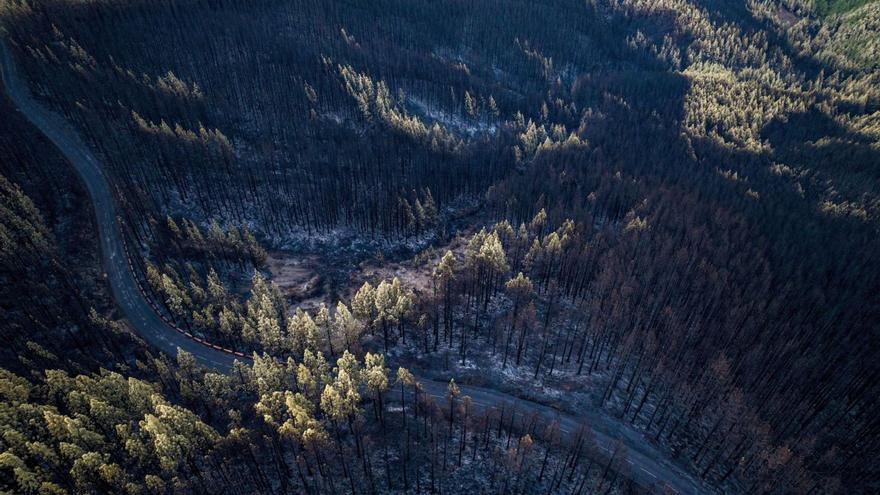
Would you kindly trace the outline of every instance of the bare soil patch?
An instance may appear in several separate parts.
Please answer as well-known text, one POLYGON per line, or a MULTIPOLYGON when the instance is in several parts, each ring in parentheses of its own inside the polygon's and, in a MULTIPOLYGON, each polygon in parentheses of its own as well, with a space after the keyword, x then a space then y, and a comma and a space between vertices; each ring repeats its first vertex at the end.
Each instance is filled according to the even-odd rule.
POLYGON ((285 296, 291 299, 299 301, 319 295, 323 290, 323 277, 317 272, 318 257, 310 255, 292 255, 281 252, 270 252, 266 260, 266 265, 271 274, 271 278, 285 296))

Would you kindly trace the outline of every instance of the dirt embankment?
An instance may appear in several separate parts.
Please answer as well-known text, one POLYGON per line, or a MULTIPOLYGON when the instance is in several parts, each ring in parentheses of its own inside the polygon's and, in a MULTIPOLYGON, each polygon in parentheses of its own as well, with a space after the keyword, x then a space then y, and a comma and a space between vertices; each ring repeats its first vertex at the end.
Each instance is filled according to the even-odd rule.
POLYGON ((323 292, 323 278, 318 271, 319 260, 316 256, 308 255, 293 255, 281 252, 270 252, 266 260, 267 267, 271 274, 271 279, 279 288, 284 295, 293 301, 301 301, 318 296, 323 292))
POLYGON ((460 260, 466 241, 466 237, 456 237, 446 244, 424 250, 412 258, 398 262, 390 262, 380 259, 369 259, 359 264, 342 277, 343 282, 336 282, 340 277, 330 275, 336 268, 330 265, 319 256, 297 254, 278 251, 270 252, 266 262, 271 278, 291 303, 290 311, 300 308, 309 311, 317 309, 321 303, 332 306, 340 299, 347 304, 365 281, 375 285, 384 280, 399 278, 404 286, 412 290, 418 295, 430 295, 432 291, 432 271, 444 253, 448 250, 455 252, 460 260))

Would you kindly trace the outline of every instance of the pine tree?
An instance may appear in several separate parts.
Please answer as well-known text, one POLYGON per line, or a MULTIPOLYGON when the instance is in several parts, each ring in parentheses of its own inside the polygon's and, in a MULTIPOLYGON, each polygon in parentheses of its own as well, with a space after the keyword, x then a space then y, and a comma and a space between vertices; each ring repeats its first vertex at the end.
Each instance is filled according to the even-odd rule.
MULTIPOLYGON (((443 311, 444 333, 449 342, 450 347, 452 344, 452 333, 453 323, 452 319, 453 301, 453 282, 455 278, 457 269, 457 261, 455 256, 452 251, 447 251, 443 256, 433 271, 433 275, 435 295, 436 300, 436 292, 439 291, 443 293, 443 311)), ((439 335, 437 324, 438 318, 435 314, 434 345, 434 350, 437 350, 439 335)))
POLYGON ((367 386, 368 391, 374 394, 376 402, 376 416, 384 426, 384 405, 383 397, 389 386, 388 375, 388 370, 385 366, 384 355, 378 354, 372 354, 368 352, 365 356, 364 371, 364 380, 367 386))
POLYGON ((376 303, 375 305, 376 292, 372 285, 366 281, 357 292, 351 302, 352 310, 355 317, 364 322, 372 334, 373 332, 373 322, 376 317, 376 303))
POLYGON ((477 119, 477 108, 475 98, 471 96, 471 94, 466 90, 464 97, 464 102, 466 111, 469 116, 473 119, 477 119))
POLYGON ((453 426, 455 418, 456 401, 461 392, 459 388, 453 379, 451 379, 447 387, 447 392, 446 396, 449 401, 449 437, 451 437, 453 430, 453 426))
POLYGON ((329 312, 325 304, 321 303, 317 312, 314 320, 319 332, 325 335, 328 349, 332 359, 336 359, 336 353, 334 347, 333 340, 334 340, 332 323, 329 312))
POLYGON ((288 319, 288 347, 295 355, 302 355, 307 350, 317 352, 319 348, 320 332, 318 326, 309 314, 297 308, 293 316, 288 319))
POLYGON ((360 339, 361 333, 364 329, 364 325, 354 317, 347 307, 340 301, 337 306, 333 321, 333 327, 337 335, 341 335, 345 345, 344 351, 354 350, 360 339))
MULTIPOLYGON (((508 296, 513 301, 513 309, 510 327, 507 333, 505 344, 504 355, 502 363, 502 367, 506 367, 510 345, 519 323, 520 311, 523 305, 528 302, 533 293, 533 285, 530 279, 519 272, 517 276, 506 283, 505 286, 508 296)), ((520 333, 518 348, 522 347, 525 339, 525 330, 520 333)))
POLYGON ((384 279, 375 290, 374 304, 375 308, 373 313, 375 317, 374 323, 378 324, 382 328, 385 353, 387 352, 390 340, 389 327, 395 324, 401 325, 412 304, 412 300, 410 296, 404 292, 399 279, 396 276, 390 283, 384 279))

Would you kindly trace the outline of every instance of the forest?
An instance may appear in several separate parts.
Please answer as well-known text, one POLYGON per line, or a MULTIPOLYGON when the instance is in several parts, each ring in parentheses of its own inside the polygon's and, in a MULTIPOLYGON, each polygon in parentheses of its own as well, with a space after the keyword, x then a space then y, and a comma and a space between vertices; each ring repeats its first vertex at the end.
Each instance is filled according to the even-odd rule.
POLYGON ((0 0, 0 494, 604 494, 867 494, 880 492, 880 103, 880 2, 873 0, 450 0, 0 0))

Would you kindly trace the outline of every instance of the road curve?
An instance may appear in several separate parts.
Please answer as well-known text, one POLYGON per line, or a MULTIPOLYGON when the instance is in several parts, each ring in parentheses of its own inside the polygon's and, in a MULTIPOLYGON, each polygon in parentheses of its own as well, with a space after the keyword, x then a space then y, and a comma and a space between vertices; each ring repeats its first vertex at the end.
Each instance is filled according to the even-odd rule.
POLYGON ((74 167, 85 185, 96 215, 104 273, 110 284, 114 299, 133 328, 150 344, 173 357, 179 348, 193 354, 200 363, 215 369, 227 371, 232 367, 234 356, 199 344, 167 326, 140 293, 135 277, 129 266, 119 227, 113 193, 109 183, 99 167, 99 163, 75 130, 59 115, 47 109, 32 98, 26 86, 18 75, 9 50, 4 39, 0 44, 0 63, 2 79, 6 94, 20 113, 54 144, 74 167))
MULTIPOLYGON (((193 355, 200 364, 225 373, 232 369, 236 356, 187 337, 161 319, 141 292, 126 253, 116 212, 113 191, 97 160, 78 134, 63 117, 49 110, 32 98, 26 85, 19 76, 5 40, 0 37, 0 74, 6 94, 18 111, 54 144, 73 166, 85 185, 94 208, 99 236, 104 273, 110 284, 114 299, 134 330, 152 346, 173 357, 182 349, 193 355)), ((475 410, 479 411, 494 407, 505 407, 505 416, 538 414, 545 420, 557 420, 564 438, 572 438, 583 424, 593 430, 599 453, 611 454, 616 440, 620 439, 627 450, 628 476, 643 487, 665 487, 680 494, 697 494, 709 491, 677 465, 665 460, 666 456, 647 441, 639 432, 599 411, 588 411, 578 417, 560 412, 550 407, 489 389, 459 385, 462 394, 470 397, 475 410)), ((422 379, 423 391, 440 403, 445 402, 446 383, 422 379)))

